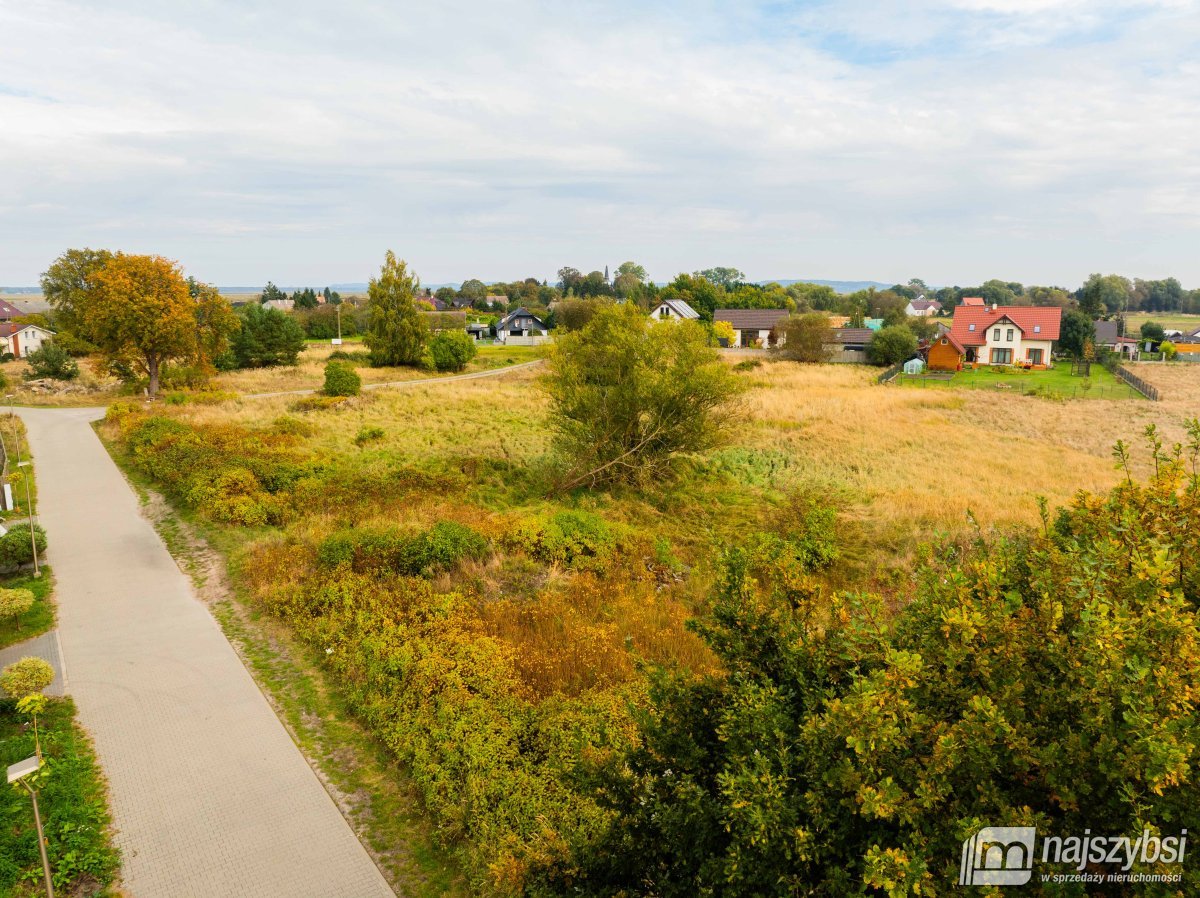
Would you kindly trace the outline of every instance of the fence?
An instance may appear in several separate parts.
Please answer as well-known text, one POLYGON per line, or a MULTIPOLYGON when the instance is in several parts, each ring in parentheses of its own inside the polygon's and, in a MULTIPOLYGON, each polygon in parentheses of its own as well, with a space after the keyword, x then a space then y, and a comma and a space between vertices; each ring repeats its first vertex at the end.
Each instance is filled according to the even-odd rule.
POLYGON ((1160 401, 1160 396, 1159 390, 1121 365, 1117 365, 1112 371, 1116 377, 1152 401, 1160 401))
POLYGON ((877 378, 877 383, 881 384, 890 382, 899 374, 903 371, 904 362, 900 362, 893 365, 880 374, 877 378))

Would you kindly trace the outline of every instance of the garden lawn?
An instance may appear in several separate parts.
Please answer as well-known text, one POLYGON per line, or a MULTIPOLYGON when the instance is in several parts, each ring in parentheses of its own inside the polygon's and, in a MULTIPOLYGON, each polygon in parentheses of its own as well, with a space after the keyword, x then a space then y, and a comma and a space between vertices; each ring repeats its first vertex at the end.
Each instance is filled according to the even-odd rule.
MULTIPOLYGON (((39 807, 49 845, 48 850, 56 894, 80 897, 113 894, 110 888, 118 868, 118 853, 111 843, 105 784, 87 736, 74 721, 75 707, 70 698, 52 699, 39 721, 42 749, 46 762, 39 792, 39 807)), ((0 794, 0 898, 20 898, 43 894, 42 874, 31 802, 27 791, 7 786, 0 794)), ((35 754, 33 732, 11 701, 0 701, 0 764, 7 766, 35 754)))
POLYGON ((1050 370, 1025 370, 1009 368, 1003 372, 987 367, 959 371, 947 380, 934 376, 921 375, 917 376, 901 375, 896 382, 906 386, 923 388, 950 387, 973 389, 989 389, 1066 399, 1139 399, 1144 397, 1116 378, 1100 364, 1092 363, 1090 378, 1073 375, 1070 363, 1060 363, 1050 370))
POLYGON ((27 589, 33 592, 35 601, 32 609, 18 618, 8 618, 0 619, 0 649, 35 637, 52 628, 55 623, 55 607, 51 599, 53 580, 49 567, 42 566, 40 577, 35 579, 30 574, 26 573, 0 578, 0 588, 11 589, 27 589))

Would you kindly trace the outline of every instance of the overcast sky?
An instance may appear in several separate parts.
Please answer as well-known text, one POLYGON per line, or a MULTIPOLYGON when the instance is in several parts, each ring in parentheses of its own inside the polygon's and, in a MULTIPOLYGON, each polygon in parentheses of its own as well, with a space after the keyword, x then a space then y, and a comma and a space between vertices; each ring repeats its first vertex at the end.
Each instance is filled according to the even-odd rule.
POLYGON ((972 284, 991 277, 1075 286, 1092 270, 1200 283, 1200 6, 1196 0, 835 0, 831 2, 624 2, 445 0, 437 3, 108 0, 93 4, 0 0, 0 285, 30 285, 63 248, 88 246, 167 255, 201 279, 228 286, 366 281, 392 247, 428 282, 546 277, 568 264, 586 271, 637 259, 657 281, 712 264, 738 266, 754 279, 793 277, 972 284))

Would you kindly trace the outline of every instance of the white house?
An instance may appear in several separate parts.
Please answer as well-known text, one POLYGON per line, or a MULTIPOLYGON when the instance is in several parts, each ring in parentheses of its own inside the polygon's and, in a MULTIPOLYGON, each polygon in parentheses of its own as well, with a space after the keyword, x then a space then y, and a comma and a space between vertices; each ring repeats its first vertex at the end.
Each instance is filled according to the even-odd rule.
POLYGON ((1062 309, 1055 307, 1001 307, 995 305, 982 307, 957 306, 947 345, 961 349, 960 363, 983 365, 1017 365, 1047 368, 1050 364, 1053 346, 1060 336, 1062 309))
POLYGON ((28 354, 41 348, 42 344, 53 337, 54 333, 39 326, 30 324, 16 324, 6 321, 0 323, 0 353, 11 353, 18 358, 25 358, 28 354))
POLYGON ((741 348, 767 348, 777 342, 778 334, 775 328, 790 316, 787 309, 719 309, 714 312, 714 322, 725 321, 732 325, 735 335, 733 346, 741 348))
POLYGON ((915 299, 910 301, 907 305, 905 310, 907 315, 911 317, 926 317, 933 316, 942 309, 942 304, 935 300, 928 300, 923 295, 915 299))
POLYGON ((666 299, 661 302, 658 307, 652 311, 651 316, 657 320, 694 320, 700 318, 699 314, 685 301, 678 299, 666 299))

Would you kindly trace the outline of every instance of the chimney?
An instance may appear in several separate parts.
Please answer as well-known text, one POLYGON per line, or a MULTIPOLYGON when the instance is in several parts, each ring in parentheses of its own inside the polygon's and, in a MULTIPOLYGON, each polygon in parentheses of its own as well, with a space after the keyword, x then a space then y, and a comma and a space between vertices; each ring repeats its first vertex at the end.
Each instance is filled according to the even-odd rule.
POLYGON ((994 312, 998 309, 998 304, 994 303, 992 305, 992 311, 994 312))

